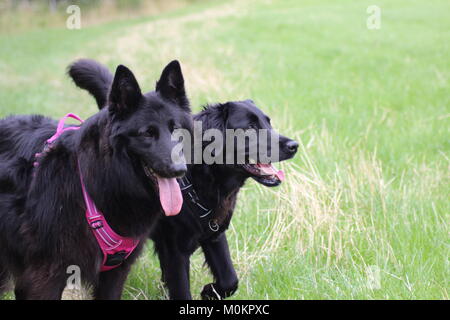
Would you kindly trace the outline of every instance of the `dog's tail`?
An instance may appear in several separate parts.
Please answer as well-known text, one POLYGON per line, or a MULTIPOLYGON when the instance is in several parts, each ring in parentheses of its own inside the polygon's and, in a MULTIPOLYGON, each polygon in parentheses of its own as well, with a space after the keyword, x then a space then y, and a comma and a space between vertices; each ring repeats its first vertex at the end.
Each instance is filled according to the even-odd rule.
POLYGON ((77 86, 88 91, 95 99, 100 110, 106 105, 108 93, 114 77, 107 67, 94 60, 88 59, 79 59, 67 67, 67 72, 77 86))

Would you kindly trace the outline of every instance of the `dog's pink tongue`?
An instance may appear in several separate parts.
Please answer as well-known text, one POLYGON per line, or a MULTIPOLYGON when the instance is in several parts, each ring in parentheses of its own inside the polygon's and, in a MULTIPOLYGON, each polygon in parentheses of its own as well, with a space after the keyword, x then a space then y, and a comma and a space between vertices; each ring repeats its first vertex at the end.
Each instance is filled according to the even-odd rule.
POLYGON ((284 181, 285 177, 285 175, 283 171, 281 170, 277 170, 273 165, 269 164, 258 164, 258 168, 259 168, 261 172, 267 175, 275 175, 280 181, 284 181))
POLYGON ((166 216, 173 216, 178 214, 181 210, 183 202, 182 194, 178 183, 176 178, 164 178, 157 176, 157 178, 159 189, 160 202, 166 216))

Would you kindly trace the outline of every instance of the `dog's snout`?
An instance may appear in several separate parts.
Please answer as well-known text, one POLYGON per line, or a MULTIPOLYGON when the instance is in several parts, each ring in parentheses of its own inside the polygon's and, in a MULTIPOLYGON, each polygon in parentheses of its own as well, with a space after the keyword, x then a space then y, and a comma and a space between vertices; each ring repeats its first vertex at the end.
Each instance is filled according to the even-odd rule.
POLYGON ((291 140, 287 142, 285 146, 287 151, 292 154, 295 154, 297 152, 299 144, 295 141, 293 140, 291 140))
POLYGON ((180 163, 182 164, 172 164, 170 167, 170 171, 173 176, 181 177, 182 176, 187 172, 187 168, 186 164, 180 163))

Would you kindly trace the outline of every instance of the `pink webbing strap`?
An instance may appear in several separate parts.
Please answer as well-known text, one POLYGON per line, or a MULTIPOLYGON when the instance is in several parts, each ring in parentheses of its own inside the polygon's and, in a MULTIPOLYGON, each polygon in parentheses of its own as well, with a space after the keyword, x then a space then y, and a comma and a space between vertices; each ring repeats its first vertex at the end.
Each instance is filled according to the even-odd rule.
MULTIPOLYGON (((87 193, 81 172, 79 162, 78 167, 82 190, 86 206, 86 211, 85 213, 86 219, 103 253, 103 259, 100 271, 107 271, 119 266, 134 250, 139 243, 139 241, 131 238, 123 237, 115 233, 108 224, 103 214, 99 211, 97 209, 93 201, 87 193)), ((59 120, 56 132, 53 136, 46 141, 46 147, 48 147, 65 132, 71 130, 77 130, 81 127, 68 127, 64 128, 65 122, 68 118, 74 118, 83 124, 83 120, 76 115, 71 113, 69 113, 59 120)), ((42 154, 36 154, 38 159, 42 154)), ((37 166, 38 162, 35 162, 35 166, 37 166)))
POLYGON ((53 143, 55 140, 65 132, 71 130, 77 130, 80 128, 78 127, 70 127, 64 128, 65 122, 68 118, 72 118, 77 120, 83 124, 83 120, 76 115, 71 113, 68 113, 62 118, 60 120, 57 127, 56 133, 50 138, 46 141, 49 144, 53 143))
POLYGON ((93 201, 87 193, 81 172, 80 171, 80 176, 83 195, 87 207, 86 214, 86 219, 103 253, 103 260, 100 272, 107 271, 119 266, 134 250, 140 242, 134 239, 121 236, 115 233, 108 224, 103 214, 99 211, 97 209, 93 201))
POLYGON ((80 128, 78 127, 70 127, 64 128, 65 122, 68 118, 72 118, 77 120, 83 124, 83 120, 76 115, 71 113, 69 113, 59 120, 55 134, 53 136, 46 140, 43 150, 41 153, 36 153, 35 156, 35 160, 36 160, 33 164, 34 167, 38 167, 39 165, 38 159, 42 157, 42 155, 49 151, 53 142, 63 134, 64 132, 72 130, 77 130, 80 128))

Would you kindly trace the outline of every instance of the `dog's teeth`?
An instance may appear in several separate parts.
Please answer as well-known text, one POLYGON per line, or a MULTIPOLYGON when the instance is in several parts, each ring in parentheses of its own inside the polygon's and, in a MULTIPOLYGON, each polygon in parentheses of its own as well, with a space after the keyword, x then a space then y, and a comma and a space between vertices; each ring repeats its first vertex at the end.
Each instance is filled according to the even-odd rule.
POLYGON ((143 167, 145 174, 149 177, 153 176, 152 175, 151 171, 153 171, 145 165, 143 165, 143 167))

